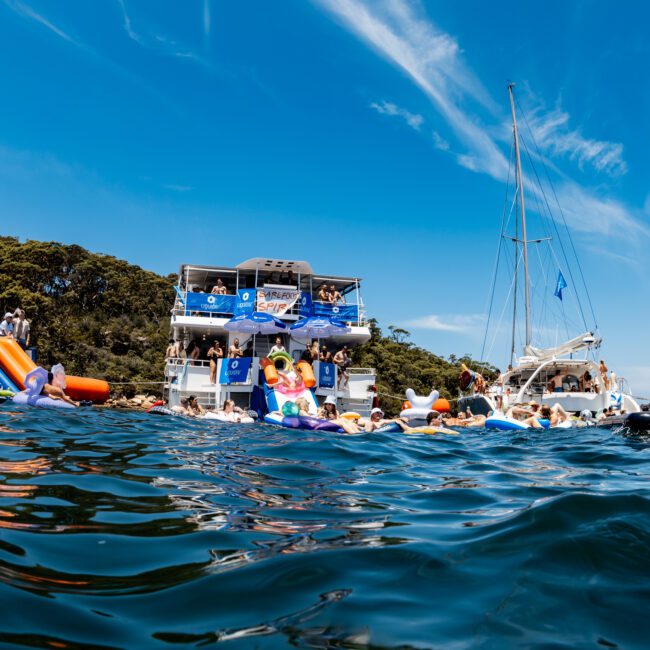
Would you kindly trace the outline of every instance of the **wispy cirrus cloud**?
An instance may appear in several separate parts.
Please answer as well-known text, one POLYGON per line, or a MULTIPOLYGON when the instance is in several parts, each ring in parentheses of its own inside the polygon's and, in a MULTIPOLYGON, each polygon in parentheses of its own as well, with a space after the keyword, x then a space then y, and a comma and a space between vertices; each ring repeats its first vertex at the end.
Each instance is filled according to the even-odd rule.
POLYGON ((569 124, 570 117, 568 113, 557 108, 548 113, 544 113, 539 109, 534 110, 528 117, 528 122, 538 145, 543 151, 555 156, 565 156, 574 161, 582 168, 588 164, 597 171, 602 172, 614 177, 624 175, 627 171, 627 165, 623 157, 623 144, 598 140, 584 137, 579 129, 570 129, 569 124))
MULTIPOLYGON (((457 40, 440 29, 423 14, 419 6, 405 0, 312 0, 333 16, 361 40, 411 79, 427 96, 465 150, 454 156, 458 164, 474 172, 488 175, 501 182, 506 180, 510 163, 502 150, 503 125, 507 120, 505 111, 498 108, 465 62, 457 40)), ((640 233, 650 234, 641 219, 643 212, 562 175, 557 194, 571 220, 571 227, 578 231, 612 235, 631 240, 640 233), (570 208, 567 201, 575 201, 570 208)), ((615 143, 586 138, 579 129, 568 127, 569 116, 560 110, 546 115, 539 112, 536 116, 537 137, 541 138, 544 153, 551 156, 564 157, 613 176, 625 173, 627 167, 622 155, 622 146, 615 143)))
MULTIPOLYGON (((130 39, 142 47, 146 49, 176 57, 191 59, 201 63, 205 63, 202 57, 190 48, 178 42, 160 34, 147 34, 135 29, 133 22, 127 8, 125 0, 116 0, 121 10, 123 18, 123 26, 126 33, 130 39)), ((205 3, 203 15, 204 30, 209 31, 209 7, 205 3)))
POLYGON ((4 0, 7 7, 23 18, 35 21, 61 38, 74 45, 80 47, 84 47, 80 42, 66 31, 52 22, 42 14, 36 11, 25 3, 18 0, 4 0))
POLYGON ((415 329, 455 332, 469 332, 483 327, 485 323, 485 316, 480 314, 448 314, 444 315, 432 314, 427 315, 400 322, 399 326, 415 329))
POLYGON ((419 130, 424 121, 424 119, 422 115, 412 113, 404 108, 400 107, 393 103, 382 100, 378 102, 372 102, 369 106, 380 114, 399 117, 405 121, 407 125, 415 130, 419 130))

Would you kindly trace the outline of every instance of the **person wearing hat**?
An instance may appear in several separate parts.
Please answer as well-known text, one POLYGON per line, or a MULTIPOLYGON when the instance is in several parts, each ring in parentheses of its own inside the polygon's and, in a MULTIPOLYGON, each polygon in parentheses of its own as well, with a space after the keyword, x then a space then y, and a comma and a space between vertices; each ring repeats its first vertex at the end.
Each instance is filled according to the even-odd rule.
POLYGON ((336 408, 336 400, 334 396, 330 395, 326 397, 326 398, 322 406, 318 411, 318 417, 322 419, 331 420, 335 420, 339 418, 339 414, 336 408))
POLYGON ((5 336, 11 338, 13 338, 14 327, 13 322, 13 315, 11 312, 7 312, 4 317, 4 318, 0 324, 0 336, 5 336))
POLYGON ((322 407, 318 410, 317 417, 323 419, 327 420, 339 426, 345 432, 351 434, 361 433, 358 425, 353 421, 339 416, 339 414, 336 408, 336 400, 334 396, 330 395, 325 400, 322 407))
POLYGON ((365 419, 362 423, 365 432, 372 432, 385 425, 391 423, 397 423, 404 430, 408 429, 407 425, 400 419, 385 419, 384 415, 385 415, 381 408, 376 407, 371 410, 369 419, 365 419))

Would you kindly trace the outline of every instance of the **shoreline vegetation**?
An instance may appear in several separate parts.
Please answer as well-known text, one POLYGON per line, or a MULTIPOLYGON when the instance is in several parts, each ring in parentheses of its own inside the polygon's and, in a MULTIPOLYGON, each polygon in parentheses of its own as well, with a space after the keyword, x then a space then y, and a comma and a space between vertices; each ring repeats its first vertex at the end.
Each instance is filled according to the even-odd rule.
MULTIPOLYGON (((61 362, 68 373, 107 380, 112 387, 109 405, 142 409, 161 393, 165 362, 164 355, 170 332, 170 312, 174 299, 175 273, 163 276, 108 255, 93 253, 79 246, 29 240, 22 243, 15 237, 0 237, 0 311, 12 311, 17 307, 24 309, 31 324, 33 345, 38 347, 38 364, 48 367, 61 362)), ((441 397, 456 398, 461 363, 481 372, 488 381, 496 377, 494 366, 477 362, 468 356, 443 358, 408 341, 409 332, 391 325, 388 337, 383 334, 376 320, 369 320, 371 341, 352 350, 353 366, 371 367, 377 370, 377 386, 383 408, 390 413, 399 412, 406 388, 413 388, 417 394, 428 394, 433 387, 439 390, 441 397)))

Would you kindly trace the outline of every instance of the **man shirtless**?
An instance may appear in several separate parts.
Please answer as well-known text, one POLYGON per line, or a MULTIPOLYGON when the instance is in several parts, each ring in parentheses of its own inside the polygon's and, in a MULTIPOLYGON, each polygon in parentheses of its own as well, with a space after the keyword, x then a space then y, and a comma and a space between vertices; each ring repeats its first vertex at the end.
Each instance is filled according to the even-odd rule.
POLYGON ((318 299, 320 302, 327 303, 331 302, 330 295, 330 293, 326 285, 322 285, 319 290, 318 295, 318 299))
POLYGON ((340 302, 345 304, 345 300, 341 293, 337 290, 334 284, 331 284, 329 292, 329 298, 330 302, 334 305, 338 304, 340 302))
POLYGON ((563 392, 563 385, 562 387, 563 380, 563 376, 560 369, 557 369, 554 376, 549 380, 548 384, 548 388, 550 392, 563 392))
POLYGON ((237 337, 233 342, 233 344, 229 347, 228 354, 228 358, 232 359, 239 358, 243 356, 243 352, 239 345, 239 340, 237 337))

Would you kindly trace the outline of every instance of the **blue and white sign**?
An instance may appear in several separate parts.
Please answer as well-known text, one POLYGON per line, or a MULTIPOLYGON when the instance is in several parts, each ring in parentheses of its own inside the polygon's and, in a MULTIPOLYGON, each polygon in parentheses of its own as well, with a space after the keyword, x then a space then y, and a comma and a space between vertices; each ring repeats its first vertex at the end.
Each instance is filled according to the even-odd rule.
POLYGON ((330 318, 334 318, 345 322, 352 321, 357 321, 359 313, 358 305, 353 304, 345 305, 347 304, 335 305, 318 302, 313 302, 313 314, 316 316, 322 316, 330 318))
POLYGON ((312 315, 312 298, 309 293, 303 292, 301 295, 299 310, 299 315, 302 317, 308 317, 312 315))
POLYGON ((253 289, 240 289, 237 293, 234 310, 234 314, 235 316, 243 314, 250 314, 254 311, 255 307, 256 291, 253 289))
POLYGON ((319 387, 324 388, 334 388, 335 382, 335 365, 332 363, 319 362, 319 387))
POLYGON ((215 313, 232 314, 235 303, 235 296, 229 295, 222 295, 203 293, 188 292, 186 299, 186 310, 192 312, 204 312, 215 313))
POLYGON ((221 366, 219 380, 220 384, 246 383, 248 377, 248 373, 251 367, 252 362, 252 358, 248 357, 243 358, 225 359, 221 360, 221 366))

